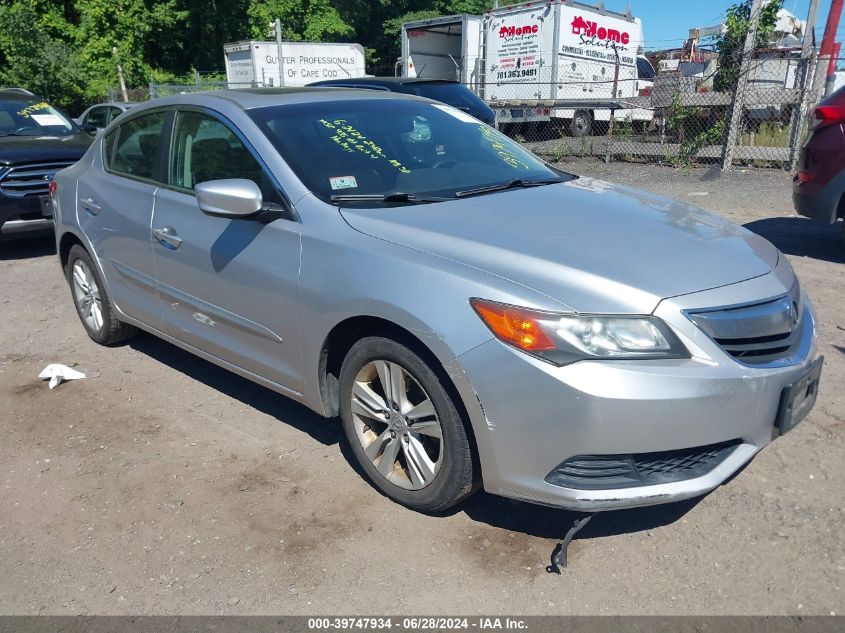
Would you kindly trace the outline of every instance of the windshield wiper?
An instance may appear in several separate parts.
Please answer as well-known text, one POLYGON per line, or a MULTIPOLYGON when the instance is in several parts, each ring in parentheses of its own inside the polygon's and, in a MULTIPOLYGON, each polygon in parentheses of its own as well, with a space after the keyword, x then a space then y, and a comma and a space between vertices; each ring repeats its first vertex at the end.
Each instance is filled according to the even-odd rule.
POLYGON ((360 194, 332 195, 330 199, 331 203, 382 202, 407 202, 415 204, 419 204, 439 202, 450 200, 451 198, 432 197, 418 196, 414 194, 407 193, 395 192, 396 193, 378 194, 360 194))
POLYGON ((564 181, 559 178, 540 180, 520 179, 515 179, 505 183, 456 192, 455 197, 460 198, 474 196, 517 188, 528 188, 556 184, 564 181))

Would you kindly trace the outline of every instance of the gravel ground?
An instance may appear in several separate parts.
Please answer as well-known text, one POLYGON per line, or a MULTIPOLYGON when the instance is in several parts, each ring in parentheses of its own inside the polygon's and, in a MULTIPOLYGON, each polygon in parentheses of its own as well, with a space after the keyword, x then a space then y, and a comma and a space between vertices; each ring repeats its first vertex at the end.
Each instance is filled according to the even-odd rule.
POLYGON ((620 181, 698 204, 762 233, 788 255, 817 306, 826 365, 817 409, 794 431, 765 450, 734 479, 703 499, 655 508, 614 512, 597 517, 571 546, 571 566, 559 577, 544 572, 549 554, 574 515, 479 494, 446 516, 424 517, 392 504, 367 485, 350 466, 338 424, 147 335, 110 350, 91 344, 78 323, 49 240, 0 246, 0 509, 0 614, 218 614, 404 614, 816 614, 845 613, 844 483, 845 398, 840 387, 845 381, 845 251, 840 228, 819 227, 792 214, 789 175, 776 171, 735 172, 718 181, 701 180, 706 171, 592 162, 567 162, 564 167, 576 173, 620 181), (48 361, 74 365, 89 377, 51 391, 35 377, 48 361))

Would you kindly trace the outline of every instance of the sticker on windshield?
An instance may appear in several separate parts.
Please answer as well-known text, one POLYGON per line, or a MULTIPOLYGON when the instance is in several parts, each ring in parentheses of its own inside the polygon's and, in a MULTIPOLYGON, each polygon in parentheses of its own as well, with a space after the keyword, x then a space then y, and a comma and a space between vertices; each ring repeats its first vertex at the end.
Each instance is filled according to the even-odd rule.
POLYGON ((32 119, 41 126, 65 126, 65 122, 58 115, 50 114, 31 114, 30 117, 32 119))
POLYGON ((402 163, 395 159, 390 159, 384 152, 382 148, 343 119, 330 121, 320 118, 319 123, 332 132, 331 140, 348 153, 359 153, 371 159, 376 160, 384 159, 402 174, 410 174, 411 170, 405 167, 402 163))
POLYGON ((449 114, 463 122, 468 123, 477 124, 481 123, 477 119, 466 113, 454 107, 441 104, 431 104, 436 108, 449 114))
POLYGON ((333 177, 329 178, 332 190, 338 190, 356 188, 358 187, 356 179, 354 176, 340 176, 338 177, 333 177))

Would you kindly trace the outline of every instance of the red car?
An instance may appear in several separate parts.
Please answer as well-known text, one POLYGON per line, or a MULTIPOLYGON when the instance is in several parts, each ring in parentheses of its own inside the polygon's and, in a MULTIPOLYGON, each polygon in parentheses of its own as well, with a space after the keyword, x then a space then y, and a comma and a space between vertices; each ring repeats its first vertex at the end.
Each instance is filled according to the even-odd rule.
POLYGON ((794 176, 793 193, 794 206, 799 214, 832 225, 839 218, 845 217, 845 193, 845 88, 837 91, 821 102, 811 113, 808 137, 802 149, 799 164, 799 172, 794 176))

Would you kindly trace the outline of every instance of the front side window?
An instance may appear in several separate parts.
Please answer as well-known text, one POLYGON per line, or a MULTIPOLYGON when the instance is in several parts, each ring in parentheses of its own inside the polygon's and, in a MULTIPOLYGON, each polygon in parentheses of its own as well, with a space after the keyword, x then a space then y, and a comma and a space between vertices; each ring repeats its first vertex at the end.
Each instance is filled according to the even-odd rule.
POLYGON ((221 121, 203 113, 189 112, 180 112, 177 117, 175 127, 170 179, 171 184, 180 188, 192 190, 199 183, 222 179, 244 178, 252 181, 259 185, 266 197, 268 190, 266 178, 260 165, 232 130, 221 121))
POLYGON ((112 139, 111 135, 106 139, 107 157, 107 166, 112 170, 121 174, 143 179, 152 180, 156 179, 164 125, 167 112, 156 112, 130 120, 125 123, 116 131, 116 139, 112 139))
POLYGON ((30 100, 20 100, 0 101, 0 136, 66 136, 75 132, 75 126, 64 114, 52 107, 49 103, 34 98, 30 100))
POLYGON ((503 185, 515 181, 547 181, 562 178, 520 145, 461 111, 445 105, 398 99, 372 99, 284 105, 254 109, 248 113, 278 150, 299 178, 317 196, 327 202, 338 196, 389 196, 399 193, 423 197, 450 197, 478 188, 503 185))

